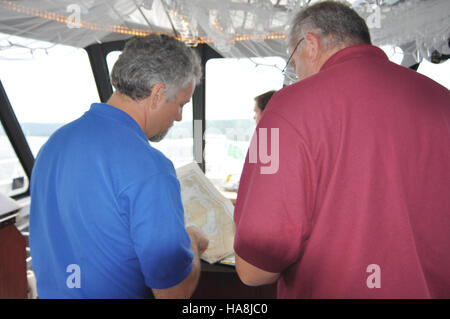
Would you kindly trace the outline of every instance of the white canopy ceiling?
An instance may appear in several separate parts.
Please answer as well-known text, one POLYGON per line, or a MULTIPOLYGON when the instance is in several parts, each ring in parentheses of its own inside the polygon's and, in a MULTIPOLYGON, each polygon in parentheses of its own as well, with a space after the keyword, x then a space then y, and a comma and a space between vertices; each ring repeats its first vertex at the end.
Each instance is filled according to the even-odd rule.
MULTIPOLYGON (((208 43, 225 57, 270 56, 286 56, 285 33, 292 15, 304 6, 317 1, 305 0, 57 0, 0 0, 0 32, 6 34, 80 47, 85 47, 93 43, 98 43, 129 38, 134 35, 144 35, 152 32, 175 33, 188 44, 208 43)), ((401 47, 406 56, 402 64, 409 65, 418 62, 424 57, 429 59, 434 49, 443 54, 449 54, 450 22, 450 0, 351 0, 350 3, 367 22, 375 45, 392 45, 401 47)), ((9 40, 10 46, 15 44, 9 40)))

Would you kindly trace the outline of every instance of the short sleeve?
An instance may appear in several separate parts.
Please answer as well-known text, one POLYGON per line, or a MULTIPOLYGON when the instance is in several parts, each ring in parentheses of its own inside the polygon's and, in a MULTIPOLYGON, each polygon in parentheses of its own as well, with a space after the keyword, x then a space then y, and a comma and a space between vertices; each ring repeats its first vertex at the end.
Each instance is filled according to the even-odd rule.
POLYGON ((164 289, 174 286, 184 280, 191 273, 193 262, 193 254, 190 246, 191 242, 184 225, 184 212, 181 200, 179 180, 172 174, 157 174, 141 180, 127 187, 122 196, 126 197, 129 204, 130 215, 130 233, 146 284, 149 288, 164 289))
POLYGON ((275 113, 271 112, 264 115, 257 128, 247 155, 240 183, 234 216, 236 227, 236 232, 234 246, 235 252, 246 261, 255 266, 266 271, 280 273, 300 258, 301 250, 310 228, 309 215, 312 202, 312 191, 311 172, 313 168, 310 154, 307 146, 294 128, 285 120, 275 113))

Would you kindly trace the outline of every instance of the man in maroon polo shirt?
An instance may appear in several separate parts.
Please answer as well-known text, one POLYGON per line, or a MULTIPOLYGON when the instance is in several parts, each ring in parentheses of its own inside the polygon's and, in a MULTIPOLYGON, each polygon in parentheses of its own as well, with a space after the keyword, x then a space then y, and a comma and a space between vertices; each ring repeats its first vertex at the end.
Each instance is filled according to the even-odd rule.
POLYGON ((450 92, 430 79, 411 70, 390 62, 382 50, 371 45, 369 32, 363 19, 345 5, 328 1, 308 7, 295 16, 289 37, 292 62, 300 81, 279 91, 272 97, 257 128, 241 179, 235 211, 236 233, 235 241, 236 269, 242 281, 250 286, 278 282, 278 298, 450 298, 450 92), (278 152, 275 169, 267 170, 267 160, 261 160, 261 155, 278 152), (265 144, 263 152, 255 150, 265 144))

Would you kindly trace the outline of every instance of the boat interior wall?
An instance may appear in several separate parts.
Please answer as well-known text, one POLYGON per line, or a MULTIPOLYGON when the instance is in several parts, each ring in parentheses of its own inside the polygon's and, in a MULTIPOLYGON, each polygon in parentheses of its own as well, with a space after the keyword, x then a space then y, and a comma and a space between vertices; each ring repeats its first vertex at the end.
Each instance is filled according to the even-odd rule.
POLYGON ((20 206, 16 202, 0 192, 0 260, 2 261, 0 264, 0 299, 5 298, 26 298, 27 294, 27 280, 25 275, 26 271, 26 241, 23 235, 17 229, 14 225, 16 218, 19 214, 20 206))

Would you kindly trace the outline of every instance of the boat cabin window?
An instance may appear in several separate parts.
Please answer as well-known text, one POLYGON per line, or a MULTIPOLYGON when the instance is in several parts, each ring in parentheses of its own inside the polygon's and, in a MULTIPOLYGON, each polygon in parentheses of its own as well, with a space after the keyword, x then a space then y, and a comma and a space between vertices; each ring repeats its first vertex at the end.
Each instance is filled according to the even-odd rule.
POLYGON ((450 60, 448 60, 439 64, 432 63, 424 59, 420 64, 416 71, 432 79, 442 85, 448 89, 450 89, 450 60))
POLYGON ((206 78, 206 103, 205 116, 206 120, 205 135, 205 174, 217 187, 224 187, 230 190, 236 190, 249 145, 255 129, 254 112, 255 97, 270 90, 280 90, 283 86, 284 77, 281 71, 285 65, 285 60, 279 57, 268 57, 264 58, 245 58, 241 59, 229 58, 210 59, 206 64, 205 74, 206 78))
POLYGON ((380 46, 380 47, 385 53, 391 62, 401 65, 402 61, 403 61, 404 55, 403 51, 400 47, 396 46, 388 45, 383 45, 385 46, 380 46))
MULTIPOLYGON (((121 53, 121 51, 112 51, 107 54, 106 59, 109 71, 109 74, 111 74, 113 67, 115 63, 118 59, 121 53)), ((114 86, 113 89, 114 91, 114 86)))
POLYGON ((2 125, 0 125, 0 193, 10 197, 20 195, 26 192, 28 188, 29 182, 28 178, 6 134, 2 125))
POLYGON ((36 157, 39 150, 53 132, 63 125, 76 119, 90 108, 91 103, 100 101, 98 95, 88 56, 84 49, 50 43, 23 38, 4 35, 0 37, 0 43, 4 46, 11 46, 6 50, 0 51, 0 78, 19 122, 34 156, 36 157))

